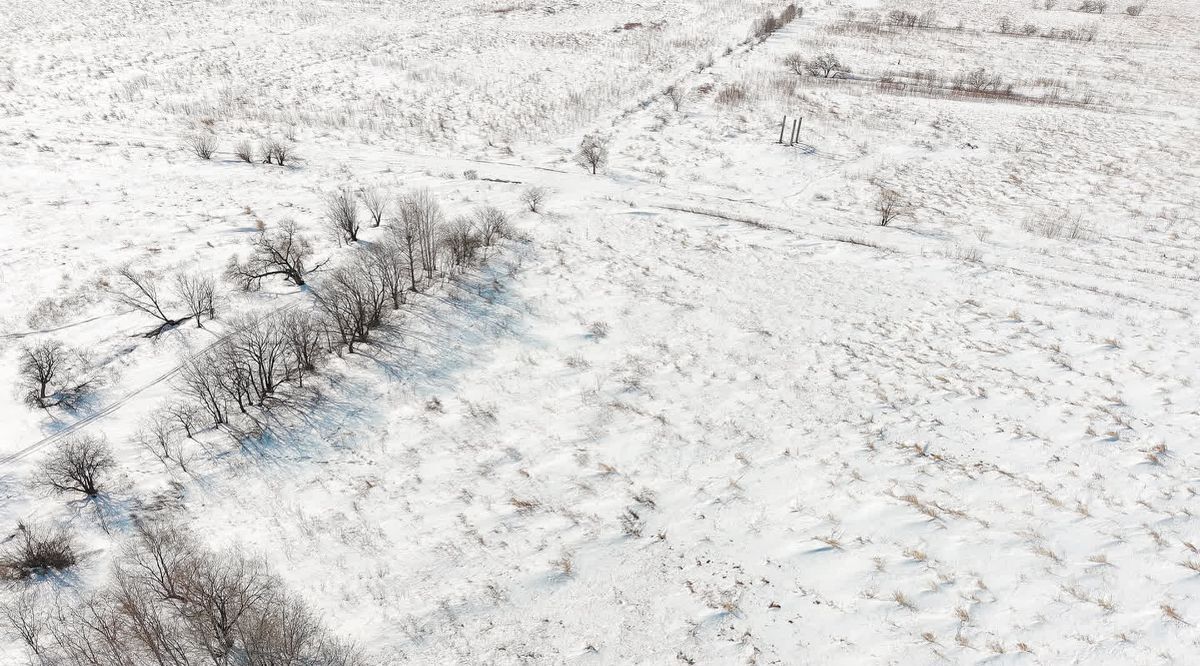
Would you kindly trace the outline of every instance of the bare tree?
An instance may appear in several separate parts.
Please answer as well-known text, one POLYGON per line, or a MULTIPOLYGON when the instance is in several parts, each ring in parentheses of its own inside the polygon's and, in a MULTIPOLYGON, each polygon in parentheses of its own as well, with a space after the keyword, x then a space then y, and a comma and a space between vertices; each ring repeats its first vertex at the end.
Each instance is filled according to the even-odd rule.
POLYGON ((209 160, 216 152, 218 146, 218 142, 215 136, 208 132, 197 132, 187 135, 184 139, 185 146, 198 157, 205 160, 209 160))
POLYGON ((144 335, 148 337, 156 337, 165 331, 175 327, 191 318, 191 316, 176 317, 166 314, 167 304, 164 296, 160 293, 158 277, 148 272, 138 272, 128 265, 119 270, 117 284, 111 292, 118 302, 154 317, 160 322, 159 326, 144 335))
POLYGON ((228 405, 226 384, 228 379, 222 374, 221 356, 216 349, 211 349, 193 358, 184 359, 180 366, 179 377, 179 389, 186 396, 203 412, 208 415, 214 425, 220 425, 227 422, 228 405))
POLYGON ((359 190, 358 194, 372 221, 372 227, 379 227, 387 211, 388 205, 392 199, 390 194, 384 189, 377 187, 365 187, 359 190))
POLYGON ((177 466, 186 473, 189 460, 178 436, 178 423, 173 414, 165 410, 159 410, 152 413, 143 419, 141 426, 134 436, 135 443, 155 456, 164 466, 169 468, 173 463, 177 466))
POLYGON ((82 352, 68 347, 56 340, 45 340, 20 348, 18 369, 26 403, 32 407, 45 408, 60 406, 71 408, 75 406, 95 388, 97 381, 90 371, 90 364, 82 352))
POLYGON ((202 317, 214 318, 216 314, 216 282, 211 276, 195 274, 181 274, 176 275, 175 286, 175 295, 182 301, 189 316, 195 319, 198 328, 202 328, 202 317))
POLYGON ((477 208, 473 214, 473 221, 483 246, 490 247, 500 239, 507 237, 510 233, 508 217, 503 211, 496 207, 488 205, 477 208))
POLYGON ((784 57, 783 64, 786 69, 797 76, 802 76, 808 72, 808 62, 804 55, 800 53, 791 53, 784 57))
POLYGON ((47 647, 45 643, 48 632, 47 624, 49 620, 39 596, 38 588, 33 587, 22 587, 0 605, 0 623, 17 635, 26 646, 33 658, 32 663, 43 664, 47 647))
POLYGON ((116 464, 109 447, 103 439, 90 435, 79 435, 63 439, 40 464, 34 482, 60 493, 77 492, 93 498, 100 493, 103 477, 113 470, 116 464))
POLYGON ((806 63, 805 70, 809 75, 827 78, 835 78, 843 76, 850 71, 843 65, 834 53, 827 53, 817 57, 806 63))
POLYGON ((408 286, 413 291, 418 291, 419 283, 417 273, 420 266, 420 251, 416 220, 416 216, 412 214, 403 214, 404 208, 402 204, 402 213, 392 226, 390 242, 399 250, 403 268, 408 274, 408 286))
POLYGON ((535 213, 539 212, 545 202, 549 196, 549 192, 545 187, 537 186, 529 186, 524 189, 520 196, 520 200, 528 207, 530 211, 535 213))
POLYGON ((183 430, 185 437, 192 438, 194 434, 199 428, 201 414, 202 410, 193 402, 180 399, 168 401, 161 409, 162 413, 174 423, 176 427, 183 430))
POLYGON ((594 175, 608 162, 608 140, 598 135, 588 134, 581 142, 575 156, 576 163, 589 170, 594 175))
POLYGON ((252 242, 252 255, 243 263, 233 256, 226 269, 226 276, 247 290, 258 288, 264 278, 280 275, 297 286, 303 286, 307 277, 325 265, 328 259, 310 267, 308 263, 313 255, 312 245, 308 238, 300 234, 294 221, 289 219, 283 221, 277 230, 260 232, 252 242))
POLYGON ((325 218, 332 232, 340 241, 349 243, 357 241, 360 224, 358 213, 358 201, 351 190, 346 187, 324 194, 325 210, 325 218))
POLYGON ((910 207, 899 192, 893 189, 885 188, 880 188, 875 204, 875 209, 878 215, 878 224, 885 227, 901 217, 907 216, 910 212, 910 207))

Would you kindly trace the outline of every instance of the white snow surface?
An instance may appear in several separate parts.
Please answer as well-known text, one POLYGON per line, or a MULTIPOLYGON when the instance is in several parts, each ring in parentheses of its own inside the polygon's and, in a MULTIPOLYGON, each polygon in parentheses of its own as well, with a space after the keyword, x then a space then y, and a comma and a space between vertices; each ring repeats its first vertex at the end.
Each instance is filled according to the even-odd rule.
MULTIPOLYGON (((935 664, 1190 664, 1200 647, 1200 113, 1200 0, 1152 0, 1136 19, 1114 3, 1100 16, 1020 1, 821 2, 763 42, 746 41, 752 19, 785 4, 752 0, 423 0, 4 0, 0 23, 0 528, 31 518, 71 527, 87 547, 74 575, 32 582, 45 588, 99 586, 137 514, 173 514, 213 547, 236 546, 260 555, 372 664, 935 664), (257 413, 252 436, 212 428, 197 436, 190 473, 167 469, 131 440, 146 415, 172 395, 178 363, 221 337, 233 312, 305 306, 311 294, 273 281, 258 293, 229 290, 226 313, 202 329, 187 325, 147 340, 151 319, 116 305, 105 290, 119 266, 218 273, 258 229, 292 217, 334 262, 352 252, 321 232, 321 192, 360 185, 432 189, 452 215, 486 202, 508 210, 519 233, 472 270, 412 299, 372 342, 327 364, 313 383, 257 413), (15 386, 20 345, 49 337, 86 349, 104 370, 105 386, 76 411, 29 409, 15 386), (101 502, 45 494, 28 482, 38 462, 64 433, 105 435, 121 470, 101 502), (928 69, 948 78, 982 67, 1038 101, 895 94, 876 81, 928 69), (231 152, 237 140, 288 136, 303 160, 289 167, 239 163, 231 152), (851 73, 834 82, 788 74, 783 57, 835 52, 851 73), (1002 15, 1043 29, 1097 25, 1093 43, 996 33, 1002 15), (591 131, 610 138, 611 163, 595 177, 572 162, 573 148, 591 131), (874 19, 893 9, 937 10, 940 29, 868 30, 874 19), (879 185, 903 192, 914 204, 912 215, 881 228, 872 207, 879 185), (209 162, 182 148, 181 135, 210 127, 222 144, 209 162), (544 212, 530 213, 517 198, 530 183, 552 190, 544 212), (777 144, 782 115, 805 118, 798 146, 777 144), (689 91, 678 111, 659 93, 670 84, 689 91), (622 527, 627 510, 644 522, 639 534, 622 527), (1056 221, 1078 233, 1040 234, 1056 221)), ((19 640, 1 635, 0 664, 27 663, 19 640)))

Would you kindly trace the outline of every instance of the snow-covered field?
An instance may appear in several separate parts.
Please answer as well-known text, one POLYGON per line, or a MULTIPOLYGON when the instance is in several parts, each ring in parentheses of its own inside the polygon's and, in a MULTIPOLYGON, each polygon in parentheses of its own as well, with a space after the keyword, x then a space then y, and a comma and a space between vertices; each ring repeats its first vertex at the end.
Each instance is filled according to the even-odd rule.
MULTIPOLYGON (((787 3, 755 0, 468 0, 5 0, 0 17, 0 540, 26 520, 75 533, 80 561, 68 571, 0 584, 5 609, 24 596, 72 598, 102 586, 139 518, 164 517, 184 525, 204 544, 259 556, 337 635, 358 645, 364 663, 931 664, 1192 664, 1200 650, 1200 74, 1200 0, 1151 0, 1136 18, 1114 3, 1100 15, 1014 0, 817 3, 763 41, 749 40, 752 20, 787 3), (181 364, 238 329, 238 313, 307 310, 314 291, 273 279, 249 293, 222 279, 222 311, 201 329, 189 321, 154 338, 155 319, 114 300, 118 270, 218 276, 258 233, 293 219, 327 265, 310 284, 389 234, 390 221, 346 245, 324 232, 322 195, 338 187, 432 191, 451 217, 491 204, 509 213, 515 232, 467 270, 438 278, 353 352, 333 355, 315 375, 223 426, 173 438, 191 462, 165 465, 137 442, 151 414, 178 396, 181 364), (23 350, 50 339, 86 352, 98 384, 75 409, 28 407, 18 386, 23 350), (31 481, 56 447, 80 435, 104 436, 118 463, 98 498, 53 494, 31 481), (285 166, 240 162, 234 146, 267 138, 291 143, 300 159, 285 166), (849 72, 834 80, 790 73, 783 61, 834 53, 849 72), (573 162, 576 146, 591 132, 607 138, 610 160, 595 176, 573 162), (874 204, 883 189, 901 194, 907 214, 882 227, 874 204), (936 11, 935 27, 889 27, 889 10, 936 11), (978 69, 1013 96, 949 90, 978 69), (182 145, 197 131, 218 138, 217 154, 203 161, 182 145), (804 118, 797 145, 778 144, 783 115, 804 118), (543 210, 531 212, 519 198, 529 185, 551 191, 543 210), (1093 42, 1059 38, 1079 26, 1097 31, 1093 42), (661 91, 683 89, 678 108, 661 91)), ((33 660, 20 636, 0 622, 0 665, 33 660)))

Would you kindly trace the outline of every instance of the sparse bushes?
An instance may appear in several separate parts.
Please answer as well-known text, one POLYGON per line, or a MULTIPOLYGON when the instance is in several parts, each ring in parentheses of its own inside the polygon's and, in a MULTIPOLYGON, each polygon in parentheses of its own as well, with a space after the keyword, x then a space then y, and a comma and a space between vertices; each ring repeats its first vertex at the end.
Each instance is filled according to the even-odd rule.
POLYGON ((575 158, 576 163, 586 169, 590 169, 593 175, 608 162, 608 140, 600 135, 590 134, 584 137, 576 153, 575 158))
POLYGON ((1140 3, 1140 4, 1128 6, 1125 10, 1126 14, 1132 17, 1137 17, 1141 15, 1144 11, 1146 7, 1146 3, 1140 3))
POLYGON ((262 160, 264 164, 276 164, 280 166, 284 166, 297 160, 294 149, 291 144, 279 141, 275 139, 268 139, 262 142, 260 152, 262 156, 262 160))
POLYGON ((235 257, 231 258, 225 272, 227 278, 237 283, 244 289, 257 289, 264 278, 279 275, 297 286, 303 286, 308 275, 320 269, 326 262, 321 262, 314 266, 308 266, 313 254, 311 242, 299 232, 294 221, 285 219, 276 231, 261 231, 252 242, 252 255, 244 262, 235 257))
POLYGON ((744 102, 747 96, 746 87, 738 83, 730 83, 722 87, 716 94, 715 101, 720 104, 732 106, 744 102))
POLYGON ((219 144, 217 138, 212 133, 202 131, 187 135, 184 139, 184 143, 187 148, 198 157, 205 160, 209 160, 215 153, 219 144))
POLYGON ((1050 239, 1063 238, 1073 240, 1089 240, 1092 235, 1092 230, 1081 214, 1071 215, 1067 214, 1053 215, 1045 213, 1041 213, 1027 218, 1022 223, 1022 227, 1026 232, 1050 239))
POLYGON ((1043 36, 1050 38, 1066 40, 1070 41, 1091 42, 1095 40, 1099 32, 1099 26, 1094 24, 1089 25, 1084 25, 1067 28, 1053 29, 1043 36))
POLYGON ((10 537, 0 555, 0 579, 20 580, 54 571, 61 571, 69 568, 77 562, 76 549, 72 535, 63 528, 51 528, 35 524, 20 522, 17 526, 16 533, 10 537))
POLYGON ((952 85, 956 89, 979 93, 995 93, 1007 90, 1011 93, 1012 85, 1006 86, 999 76, 990 73, 984 68, 980 67, 956 77, 952 85))
POLYGON ((1107 10, 1107 3, 1103 0, 1084 0, 1076 10, 1080 12, 1102 14, 1107 10))
POLYGON ((38 663, 66 666, 129 666, 147 664, 178 666, 218 665, 271 666, 357 666, 363 663, 355 649, 331 637, 318 618, 299 598, 288 592, 262 561, 236 551, 214 552, 203 547, 176 525, 137 523, 137 535, 115 562, 108 582, 99 592, 52 606, 34 593, 23 594, 0 615, 9 629, 21 637, 38 663))
POLYGON ((348 243, 357 241, 360 224, 358 213, 358 200, 348 188, 340 188, 324 195, 325 211, 325 219, 332 234, 342 242, 348 243))
POLYGON ((101 438, 91 435, 79 435, 63 439, 41 463, 34 478, 35 484, 52 490, 58 493, 79 493, 89 497, 100 495, 104 478, 115 468, 116 464, 108 444, 101 438))
POLYGON ((18 365, 19 381, 26 402, 29 406, 46 409, 61 406, 69 409, 74 407, 91 392, 96 383, 88 361, 82 352, 53 339, 26 345, 20 348, 18 365))
POLYGON ((546 187, 536 186, 528 186, 520 194, 520 201, 525 204, 531 212, 538 213, 549 196, 549 192, 546 187))

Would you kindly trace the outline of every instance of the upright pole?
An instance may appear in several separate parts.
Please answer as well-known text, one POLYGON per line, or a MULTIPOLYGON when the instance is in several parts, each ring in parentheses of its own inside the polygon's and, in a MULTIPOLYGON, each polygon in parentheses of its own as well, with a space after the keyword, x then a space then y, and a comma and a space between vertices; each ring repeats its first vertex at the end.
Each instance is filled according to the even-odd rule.
POLYGON ((783 144, 783 137, 786 126, 786 114, 785 114, 782 121, 781 126, 780 135, 778 143, 783 144))
POLYGON ((792 132, 790 145, 794 145, 796 141, 798 133, 798 125, 797 120, 794 119, 793 122, 792 132))

